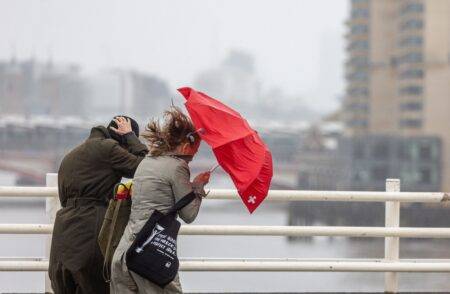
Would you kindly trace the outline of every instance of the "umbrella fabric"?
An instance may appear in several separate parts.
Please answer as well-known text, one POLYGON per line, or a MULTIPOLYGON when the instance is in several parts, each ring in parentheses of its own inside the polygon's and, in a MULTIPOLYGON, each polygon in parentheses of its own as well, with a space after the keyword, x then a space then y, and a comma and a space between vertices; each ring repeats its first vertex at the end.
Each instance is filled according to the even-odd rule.
POLYGON ((269 150, 257 133, 239 113, 225 105, 219 101, 191 88, 185 87, 177 90, 187 99, 185 105, 196 128, 201 129, 200 136, 207 144, 211 146, 219 164, 230 176, 237 189, 240 196, 243 202, 251 213, 260 205, 267 195, 273 174, 272 157, 269 150))

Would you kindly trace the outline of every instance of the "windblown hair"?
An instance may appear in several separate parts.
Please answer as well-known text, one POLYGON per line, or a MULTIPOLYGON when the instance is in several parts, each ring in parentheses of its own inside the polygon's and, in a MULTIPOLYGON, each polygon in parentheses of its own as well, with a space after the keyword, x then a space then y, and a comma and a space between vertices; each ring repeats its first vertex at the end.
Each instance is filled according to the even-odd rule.
POLYGON ((175 150, 177 146, 187 142, 191 144, 194 144, 200 140, 199 135, 195 132, 195 128, 190 118, 181 111, 178 107, 172 106, 170 109, 165 111, 162 124, 158 119, 151 120, 147 125, 144 132, 142 133, 142 137, 148 141, 151 156, 158 156, 171 151, 175 150))

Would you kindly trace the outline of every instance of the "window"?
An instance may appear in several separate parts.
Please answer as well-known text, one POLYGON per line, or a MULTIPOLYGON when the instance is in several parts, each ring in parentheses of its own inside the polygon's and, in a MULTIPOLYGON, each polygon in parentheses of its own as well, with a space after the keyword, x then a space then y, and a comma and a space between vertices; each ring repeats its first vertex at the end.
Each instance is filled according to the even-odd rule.
POLYGON ((405 160, 410 160, 412 156, 410 150, 411 149, 409 144, 405 143, 403 143, 399 145, 398 154, 399 158, 405 160))
POLYGON ((401 23, 400 25, 400 29, 402 30, 406 30, 421 29, 423 28, 423 21, 418 19, 411 19, 401 23))
POLYGON ((400 127, 405 128, 418 128, 422 127, 422 121, 419 119, 402 119, 404 120, 400 120, 400 127))
POLYGON ((399 57, 398 60, 400 64, 409 63, 419 63, 423 61, 423 57, 421 53, 419 52, 412 52, 410 53, 409 53, 399 57))
POLYGON ((431 146, 427 145, 423 145, 425 146, 420 146, 419 153, 420 159, 425 160, 431 160, 432 158, 432 151, 431 146))
POLYGON ((352 73, 347 76, 347 79, 351 81, 367 81, 368 79, 368 73, 364 71, 357 71, 353 73, 352 73))
POLYGON ((420 36, 411 36, 403 38, 399 42, 399 46, 402 47, 420 47, 423 43, 423 38, 420 36))
POLYGON ((365 8, 356 8, 352 10, 351 15, 352 18, 365 18, 369 17, 369 10, 365 8))
POLYGON ((363 57, 359 56, 358 57, 354 57, 350 59, 349 64, 356 67, 365 67, 369 65, 369 59, 367 57, 363 57))
POLYGON ((407 102, 409 103, 405 103, 401 104, 400 109, 402 111, 419 111, 423 109, 423 106, 421 102, 407 102))
POLYGON ((424 7, 422 3, 417 2, 413 2, 411 3, 407 3, 402 6, 400 12, 401 14, 414 13, 419 13, 424 11, 424 7))
POLYGON ((369 92, 368 88, 362 87, 356 87, 354 88, 350 88, 348 91, 348 95, 354 97, 367 97, 369 96, 369 92))
POLYGON ((362 112, 367 113, 368 111, 368 106, 367 104, 357 103, 352 103, 348 105, 347 108, 349 111, 362 112))
POLYGON ((411 96, 415 96, 422 95, 423 93, 423 87, 421 86, 417 86, 409 85, 411 86, 407 86, 400 89, 399 92, 400 95, 411 96))
POLYGON ((368 125, 368 124, 367 120, 355 119, 353 120, 351 120, 347 122, 347 125, 350 127, 367 127, 368 125))
POLYGON ((369 48, 369 44, 368 40, 359 40, 351 42, 348 48, 350 50, 367 50, 369 48))
POLYGON ((399 76, 401 80, 402 79, 419 79, 423 78, 424 74, 424 71, 421 69, 407 69, 409 70, 402 71, 399 76))
POLYGON ((372 153, 373 158, 377 159, 381 159, 388 158, 389 156, 389 147, 387 143, 385 142, 377 142, 373 148, 372 153))
POLYGON ((368 32, 368 26, 366 25, 353 25, 350 30, 351 34, 364 34, 368 32))
POLYGON ((403 56, 403 61, 408 62, 422 62, 423 60, 423 58, 422 53, 418 52, 411 52, 413 53, 409 53, 403 56))

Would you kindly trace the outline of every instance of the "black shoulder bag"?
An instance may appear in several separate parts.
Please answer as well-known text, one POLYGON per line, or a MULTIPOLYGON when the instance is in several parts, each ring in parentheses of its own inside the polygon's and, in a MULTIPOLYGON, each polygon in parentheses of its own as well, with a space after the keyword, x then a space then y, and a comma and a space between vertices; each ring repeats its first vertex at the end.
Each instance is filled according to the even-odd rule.
POLYGON ((163 288, 176 278, 179 267, 179 261, 177 255, 177 238, 180 227, 180 223, 176 218, 177 212, 191 202, 197 197, 193 191, 178 201, 168 213, 164 214, 157 210, 154 211, 139 233, 126 253, 126 262, 128 269, 163 288))

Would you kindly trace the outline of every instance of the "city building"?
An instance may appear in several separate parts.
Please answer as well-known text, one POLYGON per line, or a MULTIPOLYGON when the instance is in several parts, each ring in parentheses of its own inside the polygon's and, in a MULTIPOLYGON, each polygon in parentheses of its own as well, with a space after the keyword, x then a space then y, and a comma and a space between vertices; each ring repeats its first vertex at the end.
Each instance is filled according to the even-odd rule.
POLYGON ((53 117, 57 118, 72 117, 85 118, 98 122, 103 122, 118 114, 126 114, 134 116, 142 123, 147 122, 150 117, 160 115, 162 111, 171 105, 171 93, 165 81, 155 76, 133 70, 118 69, 103 71, 88 75, 82 73, 81 69, 74 65, 63 65, 50 62, 43 63, 32 60, 18 61, 14 59, 0 62, 0 116, 6 116, 15 115, 29 117, 53 117))
POLYGON ((436 137, 404 137, 385 135, 362 135, 350 138, 348 137, 343 137, 339 139, 338 148, 339 167, 341 171, 337 184, 339 190, 356 190, 379 191, 385 190, 385 184, 386 178, 397 178, 401 179, 402 191, 439 191, 441 186, 441 141, 436 137))
MULTIPOLYGON (((372 135, 344 136, 333 138, 322 132, 314 132, 314 136, 306 136, 298 154, 299 169, 298 178, 298 189, 311 190, 370 191, 385 191, 386 178, 401 178, 401 191, 428 192, 439 191, 442 185, 441 170, 441 141, 438 137, 423 136, 407 137, 387 135, 372 135), (336 140, 336 144, 326 144, 326 142, 336 140)), ((384 203, 370 203, 357 202, 344 204, 337 202, 326 203, 322 202, 292 202, 289 207, 289 225, 311 225, 316 223, 345 226, 351 225, 366 226, 378 226, 384 224, 384 203)), ((417 203, 409 204, 404 203, 402 207, 402 226, 446 226, 446 216, 449 208, 441 205, 417 203)))
POLYGON ((347 135, 355 136, 368 133, 410 137, 415 136, 428 136, 440 138, 442 143, 442 190, 450 191, 450 133, 448 129, 450 118, 450 1, 444 0, 352 0, 350 17, 348 21, 346 72, 347 87, 343 107, 347 135))
POLYGON ((81 75, 78 67, 71 65, 62 65, 56 66, 51 62, 43 63, 39 63, 33 60, 23 61, 19 62, 14 59, 4 62, 0 62, 0 114, 7 115, 18 115, 33 116, 37 115, 58 116, 82 116, 85 111, 85 81, 81 75))
POLYGON ((441 170, 441 140, 436 137, 419 136, 411 137, 405 137, 386 135, 362 135, 350 137, 344 136, 334 139, 328 139, 319 133, 317 138, 306 137, 297 156, 297 162, 299 162, 298 187, 307 190, 329 190, 384 191, 386 178, 401 178, 402 191, 439 191, 442 185, 441 170), (336 144, 329 144, 334 140, 336 144))

